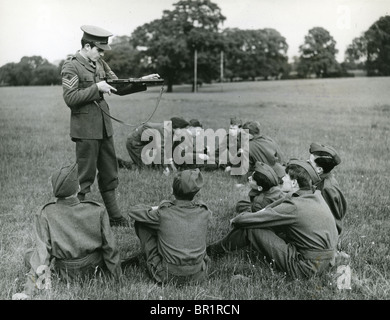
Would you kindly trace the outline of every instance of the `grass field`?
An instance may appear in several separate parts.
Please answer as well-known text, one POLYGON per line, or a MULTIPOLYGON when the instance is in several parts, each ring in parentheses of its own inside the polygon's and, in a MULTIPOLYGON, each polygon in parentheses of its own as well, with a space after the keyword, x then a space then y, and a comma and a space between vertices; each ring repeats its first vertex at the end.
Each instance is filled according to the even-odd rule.
MULTIPOLYGON (((390 78, 347 78, 349 79, 254 82, 205 85, 194 95, 187 86, 174 87, 175 93, 165 93, 152 121, 159 122, 174 116, 182 116, 187 119, 198 118, 206 128, 228 128, 230 116, 238 116, 244 121, 255 119, 262 124, 264 133, 277 140, 288 157, 307 158, 310 143, 315 141, 335 146, 343 161, 334 171, 348 201, 348 209, 341 241, 342 249, 351 255, 352 285, 350 290, 339 290, 335 285, 334 270, 321 277, 305 280, 291 280, 275 270, 256 254, 242 250, 212 262, 209 281, 199 286, 186 286, 179 288, 171 285, 157 286, 148 278, 143 265, 125 269, 125 280, 122 286, 96 278, 80 283, 67 284, 54 281, 52 290, 42 290, 35 299, 102 299, 159 300, 220 299, 224 300, 285 299, 348 299, 390 299, 390 196, 388 185, 390 178, 390 78)), ((69 137, 69 110, 63 101, 61 86, 48 87, 24 87, 0 88, 0 290, 0 299, 4 301, 23 288, 26 270, 23 265, 24 251, 34 245, 33 214, 39 206, 53 199, 49 179, 50 174, 61 165, 73 162, 75 158, 74 146, 69 137)), ((237 188, 236 184, 242 181, 221 171, 204 172, 206 183, 198 197, 208 204, 213 213, 208 242, 216 240, 229 230, 229 219, 234 216, 234 205, 237 200, 247 197, 248 187, 237 188)), ((124 213, 136 203, 157 204, 163 199, 170 198, 172 178, 157 171, 131 171, 120 169, 120 185, 117 190, 119 204, 124 213)), ((151 88, 146 92, 121 97, 113 96, 107 97, 112 115, 130 123, 137 124, 147 119, 153 110, 160 88, 151 88)), ((140 247, 133 228, 114 228, 122 256, 129 255, 140 247)), ((129 160, 125 145, 127 136, 133 128, 114 123, 117 156, 129 160)), ((95 183, 90 196, 93 200, 102 201, 95 183)))

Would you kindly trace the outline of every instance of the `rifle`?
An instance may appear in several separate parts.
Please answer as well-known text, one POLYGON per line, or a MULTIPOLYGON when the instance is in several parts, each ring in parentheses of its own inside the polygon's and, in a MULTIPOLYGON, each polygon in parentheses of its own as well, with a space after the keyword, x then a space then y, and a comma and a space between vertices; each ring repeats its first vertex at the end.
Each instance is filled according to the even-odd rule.
POLYGON ((114 91, 113 93, 121 96, 130 94, 147 90, 147 86, 162 84, 164 83, 164 79, 149 79, 133 78, 130 78, 126 79, 106 79, 106 82, 117 90, 116 92, 114 91))

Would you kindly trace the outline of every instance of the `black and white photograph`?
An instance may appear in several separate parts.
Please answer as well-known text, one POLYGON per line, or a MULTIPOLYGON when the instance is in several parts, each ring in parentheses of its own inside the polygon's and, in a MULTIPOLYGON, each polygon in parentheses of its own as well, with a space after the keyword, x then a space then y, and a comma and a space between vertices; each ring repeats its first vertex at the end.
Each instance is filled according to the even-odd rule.
POLYGON ((127 301, 140 318, 246 317, 262 310, 260 301, 382 301, 390 299, 390 45, 390 2, 386 0, 110 0, 0 0, 0 300, 101 301, 127 301))

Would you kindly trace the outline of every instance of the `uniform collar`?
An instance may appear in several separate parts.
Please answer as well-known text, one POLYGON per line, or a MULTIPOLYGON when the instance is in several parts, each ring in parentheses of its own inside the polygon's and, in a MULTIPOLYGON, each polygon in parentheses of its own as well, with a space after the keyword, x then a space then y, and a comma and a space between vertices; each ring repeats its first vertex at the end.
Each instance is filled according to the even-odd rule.
POLYGON ((92 72, 95 72, 95 68, 89 63, 88 59, 84 58, 81 54, 80 51, 78 51, 75 56, 78 61, 87 69, 92 72))
POLYGON ((180 206, 187 206, 193 204, 193 201, 187 200, 182 200, 176 199, 173 201, 175 205, 180 206))
POLYGON ((79 199, 76 197, 73 197, 69 198, 58 198, 56 202, 58 204, 60 204, 70 206, 76 205, 80 203, 79 199))
POLYGON ((298 191, 292 193, 293 198, 294 197, 298 197, 304 195, 314 194, 314 191, 312 190, 302 189, 301 189, 297 190, 298 191))
POLYGON ((330 172, 326 173, 322 173, 320 176, 321 180, 325 179, 332 175, 332 173, 330 172))

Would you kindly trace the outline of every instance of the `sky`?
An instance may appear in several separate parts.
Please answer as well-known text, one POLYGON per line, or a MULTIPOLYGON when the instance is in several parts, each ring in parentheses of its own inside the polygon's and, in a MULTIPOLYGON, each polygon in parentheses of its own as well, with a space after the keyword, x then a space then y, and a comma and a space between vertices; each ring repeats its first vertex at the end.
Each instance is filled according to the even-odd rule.
MULTIPOLYGON (((0 66, 10 62, 19 62, 22 57, 36 55, 46 58, 49 62, 54 63, 79 50, 82 33, 80 26, 85 25, 96 25, 112 32, 114 36, 131 35, 135 28, 156 19, 161 19, 163 10, 173 10, 173 6, 178 0, 67 0, 0 0, 0 66)), ((290 59, 299 55, 299 46, 304 43, 304 38, 312 27, 324 27, 336 41, 336 47, 339 51, 335 58, 341 63, 344 59, 344 52, 353 39, 360 36, 376 21, 381 17, 390 14, 390 0, 211 0, 221 8, 221 12, 226 18, 222 28, 256 29, 274 28, 285 38, 289 46, 288 55, 290 59)))

